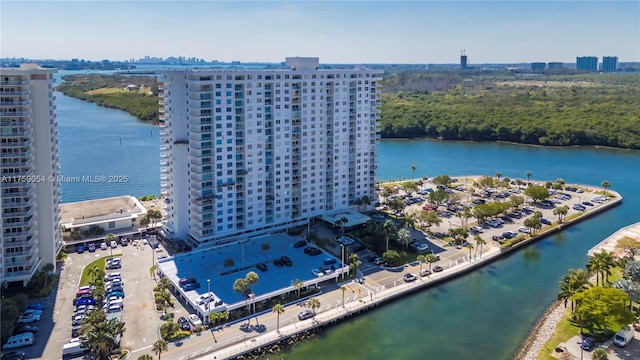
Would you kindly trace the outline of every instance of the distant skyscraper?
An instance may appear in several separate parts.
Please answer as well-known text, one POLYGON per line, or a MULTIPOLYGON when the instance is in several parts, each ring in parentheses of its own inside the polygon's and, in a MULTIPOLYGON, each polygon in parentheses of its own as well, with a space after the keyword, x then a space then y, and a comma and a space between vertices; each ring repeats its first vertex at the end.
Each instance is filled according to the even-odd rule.
POLYGON ((531 70, 536 71, 541 71, 545 70, 546 66, 546 63, 544 62, 534 62, 532 63, 531 64, 531 70))
POLYGON ((464 50, 462 52, 461 50, 460 62, 460 66, 462 70, 464 70, 468 68, 467 57, 464 50))
POLYGON ((45 69, 26 63, 19 68, 0 69, 0 153, 2 182, 0 186, 1 218, 1 235, 0 274, 3 282, 27 284, 38 268, 49 263, 56 265, 56 257, 63 245, 60 224, 60 217, 58 171, 58 156, 53 87, 55 69, 45 69))
POLYGON ((293 222, 300 224, 321 215, 351 208, 364 196, 374 200, 376 192, 375 167, 376 141, 379 136, 379 102, 381 71, 368 69, 358 66, 354 69, 319 69, 319 58, 286 58, 287 69, 221 69, 167 70, 162 72, 161 83, 162 96, 161 191, 166 198, 167 219, 164 227, 169 237, 187 239, 195 243, 224 243, 239 238, 278 231, 291 226, 293 222))
POLYGON ((576 60, 576 69, 579 70, 584 70, 593 72, 597 72, 598 68, 598 57, 592 56, 586 56, 584 57, 577 57, 576 60))
POLYGON ((549 62, 548 64, 548 68, 549 70, 562 69, 563 67, 563 63, 561 62, 549 62))
POLYGON ((618 63, 618 57, 614 56, 604 56, 602 62, 602 66, 601 70, 604 72, 613 72, 617 71, 618 63))

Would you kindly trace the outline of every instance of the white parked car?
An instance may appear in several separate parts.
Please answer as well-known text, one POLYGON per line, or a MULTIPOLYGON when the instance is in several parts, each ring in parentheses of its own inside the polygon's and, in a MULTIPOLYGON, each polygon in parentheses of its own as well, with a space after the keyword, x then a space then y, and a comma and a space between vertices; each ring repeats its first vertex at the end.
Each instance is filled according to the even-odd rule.
POLYGON ((113 249, 117 248, 117 244, 116 241, 111 241, 110 245, 112 249, 113 249))
POLYGON ((193 326, 197 327, 202 325, 202 322, 199 317, 195 314, 190 314, 189 316, 189 320, 193 326))
POLYGON ((101 250, 106 250, 108 247, 106 243, 104 242, 103 241, 100 245, 101 250))
POLYGON ((518 230, 520 232, 525 233, 529 233, 530 231, 530 229, 529 228, 524 226, 520 226, 518 230))
POLYGON ((323 277, 324 275, 325 274, 316 268, 313 268, 311 271, 314 276, 319 277, 323 277))
POLYGON ((200 296, 196 301, 197 304, 201 305, 205 303, 210 301, 214 301, 214 294, 211 292, 208 293, 200 296))
POLYGON ((470 228, 473 231, 478 233, 482 233, 483 231, 484 230, 480 227, 478 226, 474 226, 470 228))

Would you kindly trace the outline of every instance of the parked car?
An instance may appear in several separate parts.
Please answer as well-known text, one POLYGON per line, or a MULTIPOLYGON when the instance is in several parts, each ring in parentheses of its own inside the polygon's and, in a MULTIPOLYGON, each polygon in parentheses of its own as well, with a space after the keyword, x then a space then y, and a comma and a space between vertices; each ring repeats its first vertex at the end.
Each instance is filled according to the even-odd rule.
POLYGON ((9 351, 3 351, 2 355, 1 360, 24 360, 26 355, 27 354, 23 351, 17 350, 13 350, 9 351))
POLYGON ((202 325, 202 322, 200 318, 195 314, 190 314, 189 317, 189 321, 193 326, 197 327, 202 325))
POLYGON ((100 245, 101 250, 107 250, 108 247, 106 243, 104 242, 103 241, 100 245))
POLYGON ((420 252, 427 251, 428 249, 428 245, 424 243, 416 243, 415 248, 416 246, 417 251, 420 252))
POLYGON ((308 243, 304 240, 300 240, 296 242, 295 242, 293 246, 294 248, 298 248, 305 247, 307 244, 308 243))
POLYGON ((76 306, 81 305, 95 305, 96 302, 95 299, 91 298, 84 298, 80 299, 74 300, 76 306))
POLYGON ((414 274, 408 273, 403 276, 404 281, 407 282, 412 282, 417 280, 417 278, 414 274))
POLYGON ((188 278, 184 277, 186 278, 181 278, 179 281, 179 286, 183 286, 190 283, 195 283, 197 282, 196 279, 191 277, 188 278))
POLYGON ((27 304, 26 310, 32 309, 39 310, 43 310, 47 307, 43 304, 39 303, 32 303, 28 305, 27 304))
POLYGON ((289 267, 293 265, 293 263, 291 259, 287 256, 283 256, 280 258, 284 265, 285 265, 289 267))
POLYGON ((15 328, 14 327, 13 334, 14 335, 16 335, 28 332, 32 333, 36 333, 38 331, 38 327, 34 325, 23 325, 15 328))
POLYGON ((77 248, 77 253, 80 254, 84 253, 84 246, 82 245, 78 245, 77 248))
POLYGON ((256 268, 261 271, 264 272, 268 270, 268 266, 265 264, 263 263, 261 263, 256 265, 256 268))
POLYGON ((420 271, 420 276, 422 277, 429 276, 431 274, 429 270, 428 269, 424 269, 420 271))
POLYGON ((574 210, 581 211, 585 211, 586 209, 586 207, 580 204, 574 204, 573 207, 574 210))
POLYGON ((189 283, 187 284, 186 284, 182 287, 184 291, 189 291, 197 289, 201 287, 202 286, 198 283, 189 283))
POLYGON ((540 221, 543 224, 548 225, 552 225, 552 222, 549 220, 545 218, 541 218, 540 221))
POLYGON ((214 294, 211 292, 209 292, 209 293, 201 295, 196 301, 197 304, 201 305, 214 300, 214 294))
POLYGON ((594 348, 595 344, 595 340, 592 338, 588 337, 584 337, 581 342, 581 348, 586 351, 590 351, 594 348))
POLYGON ((110 244, 111 248, 113 249, 117 248, 117 243, 114 239, 114 241, 111 241, 110 244))
POLYGON ((520 226, 518 229, 519 232, 526 233, 530 233, 530 229, 529 228, 524 226, 520 226))
POLYGON ((322 254, 322 251, 317 248, 313 247, 308 247, 309 251, 305 253, 307 253, 310 256, 316 256, 322 254))
POLYGON ((309 310, 304 310, 298 314, 298 318, 300 321, 312 318, 315 315, 313 311, 309 310))
POLYGON ((437 265, 433 267, 432 266, 432 271, 435 272, 439 272, 443 271, 443 268, 441 266, 437 265))
POLYGON ((180 326, 182 331, 188 331, 192 328, 191 327, 188 321, 185 317, 182 317, 178 318, 177 322, 180 326))
POLYGON ((40 315, 32 314, 28 314, 26 315, 20 316, 17 321, 18 324, 26 324, 39 321, 40 319, 40 315))
POLYGON ((311 272, 314 276, 319 277, 323 277, 325 274, 318 269, 317 268, 313 268, 312 270, 311 268, 311 272))
POLYGON ((582 201, 582 205, 589 206, 594 206, 594 204, 588 201, 584 201, 583 203, 582 201))
POLYGON ((326 258, 324 261, 324 265, 325 265, 329 266, 337 263, 337 260, 334 258, 326 258))
POLYGON ((91 243, 89 243, 88 246, 88 251, 91 252, 95 252, 96 250, 95 244, 91 243))

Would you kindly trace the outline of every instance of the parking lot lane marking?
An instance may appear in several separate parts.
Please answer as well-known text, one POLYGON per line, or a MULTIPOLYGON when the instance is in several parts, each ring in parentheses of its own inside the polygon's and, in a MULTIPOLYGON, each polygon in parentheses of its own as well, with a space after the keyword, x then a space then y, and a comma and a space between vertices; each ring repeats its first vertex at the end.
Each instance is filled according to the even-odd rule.
POLYGON ((133 353, 143 351, 153 347, 152 345, 150 345, 137 349, 130 351, 133 353))

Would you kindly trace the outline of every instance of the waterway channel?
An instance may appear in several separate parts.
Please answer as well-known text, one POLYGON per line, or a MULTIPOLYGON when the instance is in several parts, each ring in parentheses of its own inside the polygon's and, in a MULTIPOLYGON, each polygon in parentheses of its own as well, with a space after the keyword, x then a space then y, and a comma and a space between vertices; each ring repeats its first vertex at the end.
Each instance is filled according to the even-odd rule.
MULTIPOLYGON (((411 177, 411 163, 416 165, 415 176, 456 175, 494 175, 499 172, 505 177, 524 179, 527 170, 533 174, 533 179, 551 179, 562 178, 568 183, 598 184, 607 179, 624 198, 622 205, 549 237, 487 267, 437 287, 408 297, 318 334, 315 338, 277 355, 278 359, 489 359, 509 359, 523 341, 531 327, 555 298, 559 280, 567 269, 585 266, 586 250, 619 228, 637 221, 640 213, 640 152, 599 148, 544 148, 492 143, 445 142, 426 140, 382 141, 378 145, 377 178, 384 179, 411 177)), ((117 184, 90 184, 66 183, 62 185, 63 202, 129 194, 137 196, 159 193, 159 144, 157 127, 142 123, 120 111, 102 108, 56 93, 59 128, 60 164, 61 173, 66 176, 99 175, 127 175, 129 182, 117 184)))

